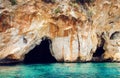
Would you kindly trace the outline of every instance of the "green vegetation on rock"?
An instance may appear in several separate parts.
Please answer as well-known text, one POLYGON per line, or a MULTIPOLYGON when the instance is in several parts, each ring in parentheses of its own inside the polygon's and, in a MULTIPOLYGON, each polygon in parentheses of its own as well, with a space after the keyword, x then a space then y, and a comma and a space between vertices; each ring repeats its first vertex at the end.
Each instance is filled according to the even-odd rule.
POLYGON ((56 14, 61 12, 60 8, 59 7, 55 9, 54 13, 56 14))
POLYGON ((15 0, 10 0, 11 4, 13 5, 17 5, 17 1, 15 0))

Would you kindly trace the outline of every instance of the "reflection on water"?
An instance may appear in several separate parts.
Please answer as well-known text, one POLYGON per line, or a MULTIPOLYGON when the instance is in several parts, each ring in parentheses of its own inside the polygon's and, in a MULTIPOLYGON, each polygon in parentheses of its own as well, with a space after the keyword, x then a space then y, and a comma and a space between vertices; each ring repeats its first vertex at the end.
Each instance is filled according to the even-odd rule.
POLYGON ((8 66, 0 66, 0 78, 120 78, 120 64, 118 63, 53 63, 51 64, 34 64, 24 65, 8 66))

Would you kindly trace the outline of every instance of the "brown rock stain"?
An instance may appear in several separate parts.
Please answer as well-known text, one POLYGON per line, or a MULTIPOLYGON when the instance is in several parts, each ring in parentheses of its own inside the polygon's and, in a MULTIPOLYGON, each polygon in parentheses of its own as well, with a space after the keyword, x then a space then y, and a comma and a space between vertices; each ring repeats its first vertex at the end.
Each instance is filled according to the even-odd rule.
POLYGON ((70 34, 75 34, 77 30, 77 29, 76 25, 78 21, 77 20, 77 19, 73 17, 69 17, 64 15, 61 15, 57 17, 52 17, 53 21, 55 21, 56 25, 58 25, 59 31, 56 32, 58 32, 58 36, 63 37, 68 36, 70 34))
POLYGON ((73 55, 73 43, 74 37, 75 36, 71 35, 70 40, 70 59, 71 63, 72 61, 73 56, 72 58, 73 55))
POLYGON ((49 23, 49 29, 51 37, 56 37, 58 34, 59 29, 57 25, 53 23, 49 23))
POLYGON ((61 61, 63 61, 63 63, 65 59, 64 58, 64 46, 62 49, 62 57, 61 61))
POLYGON ((2 13, 0 16, 0 32, 4 32, 8 29, 11 28, 11 23, 10 25, 11 21, 10 16, 8 12, 4 12, 6 13, 2 13))

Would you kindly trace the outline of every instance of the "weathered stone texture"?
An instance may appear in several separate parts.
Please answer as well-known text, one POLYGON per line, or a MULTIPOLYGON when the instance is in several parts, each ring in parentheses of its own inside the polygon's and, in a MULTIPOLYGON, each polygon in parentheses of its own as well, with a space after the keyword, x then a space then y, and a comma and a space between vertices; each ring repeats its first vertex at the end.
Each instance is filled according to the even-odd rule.
POLYGON ((103 60, 111 59, 111 61, 120 61, 120 0, 96 0, 92 2, 88 1, 89 2, 75 2, 72 0, 55 0, 55 3, 51 0, 16 0, 17 4, 13 5, 11 3, 9 0, 0 0, 0 58, 1 60, 7 57, 10 59, 14 59, 22 61, 24 59, 24 55, 27 53, 37 45, 39 45, 41 41, 41 38, 45 36, 49 37, 52 41, 51 54, 58 60, 56 61, 73 62, 79 62, 90 61, 93 59, 93 55, 96 51, 97 47, 100 47, 102 43, 105 52, 101 55, 103 56, 98 56, 103 60))

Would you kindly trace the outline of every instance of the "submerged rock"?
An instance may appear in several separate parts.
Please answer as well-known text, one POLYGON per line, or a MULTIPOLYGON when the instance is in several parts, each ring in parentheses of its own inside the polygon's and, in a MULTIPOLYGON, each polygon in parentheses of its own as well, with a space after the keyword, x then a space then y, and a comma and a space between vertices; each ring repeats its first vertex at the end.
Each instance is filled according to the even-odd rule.
POLYGON ((10 60, 15 59, 19 61, 23 61, 25 57, 26 54, 30 52, 33 48, 41 43, 43 37, 47 37, 52 41, 50 49, 50 51, 52 55, 57 61, 62 62, 80 62, 91 61, 97 59, 96 61, 111 59, 111 61, 120 61, 120 42, 119 35, 120 34, 115 31, 120 31, 120 1, 118 0, 108 0, 110 1, 102 0, 95 0, 90 1, 84 0, 86 1, 81 2, 82 0, 78 1, 68 0, 36 0, 15 0, 14 4, 13 6, 12 0, 0 0, 0 57, 1 61, 8 57, 8 55, 10 60), (100 56, 95 57, 92 55, 96 52, 97 48, 101 47, 101 43, 104 50, 103 54, 100 56))

